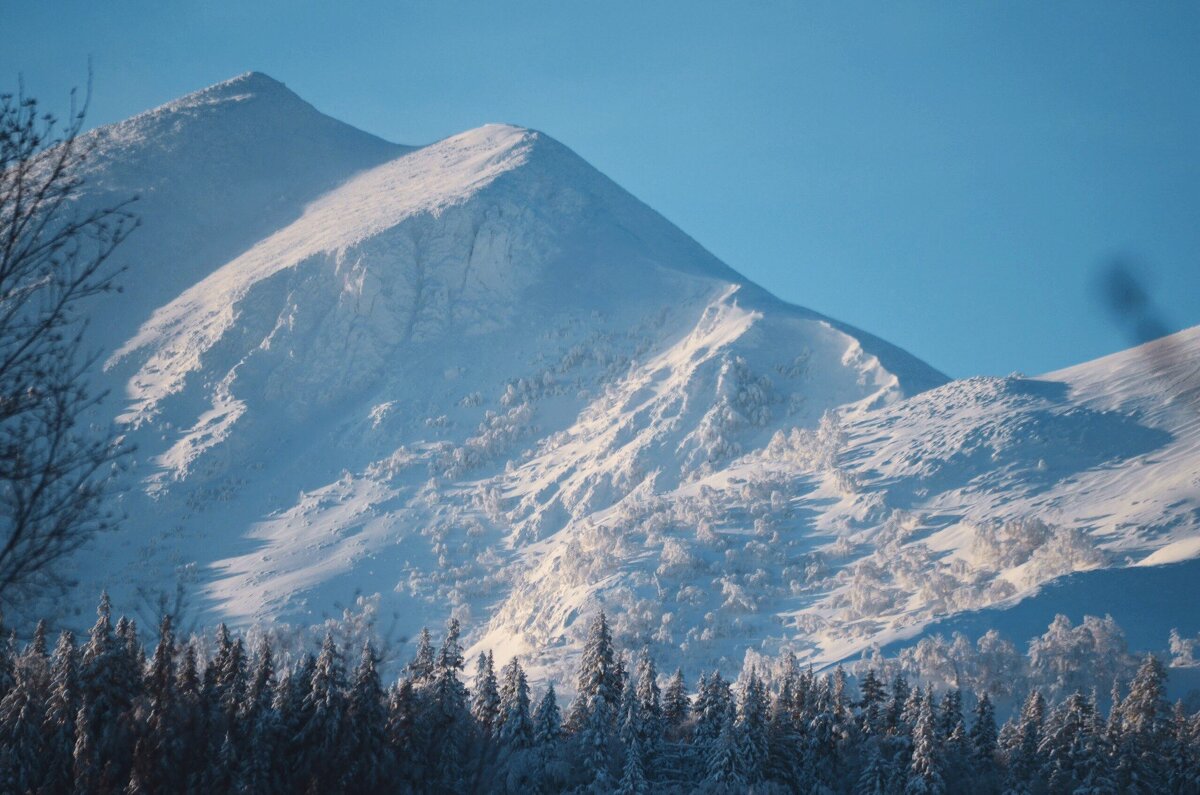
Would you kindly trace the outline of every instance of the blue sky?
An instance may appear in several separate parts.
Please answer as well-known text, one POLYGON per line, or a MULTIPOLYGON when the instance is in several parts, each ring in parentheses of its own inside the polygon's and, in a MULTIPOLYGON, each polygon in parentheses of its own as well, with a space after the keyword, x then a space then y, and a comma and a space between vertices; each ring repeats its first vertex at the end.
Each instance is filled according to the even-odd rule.
POLYGON ((258 2, 153 3, 128 1, 30 3, 0 0, 7 44, 0 52, 0 75, 9 87, 22 72, 29 92, 51 107, 84 78, 89 53, 96 69, 92 122, 114 121, 251 68, 268 73, 329 114, 391 140, 424 143, 492 120, 540 128, 568 145, 740 271, 782 297, 876 332, 955 376, 1046 371, 1121 349, 1131 340, 1103 302, 1099 275, 1115 255, 1133 261, 1161 324, 1172 331, 1200 321, 1200 4, 1076 2, 909 3, 661 2, 258 2))

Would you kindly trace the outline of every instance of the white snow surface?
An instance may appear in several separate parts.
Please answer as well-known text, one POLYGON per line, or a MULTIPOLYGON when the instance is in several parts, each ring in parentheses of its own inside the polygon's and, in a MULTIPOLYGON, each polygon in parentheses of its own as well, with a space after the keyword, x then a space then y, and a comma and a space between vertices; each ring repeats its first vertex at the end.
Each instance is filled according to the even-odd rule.
POLYGON ((252 72, 96 133, 87 202, 139 192, 144 225, 121 253, 130 290, 97 309, 98 339, 113 351, 101 380, 115 389, 106 406, 138 448, 120 506, 129 519, 78 557, 80 591, 146 605, 182 587, 204 621, 314 623, 362 600, 397 637, 457 615, 475 646, 523 656, 536 675, 564 678, 595 610, 606 608, 623 645, 651 647, 663 668, 737 667, 747 650, 790 649, 823 664, 905 637, 942 617, 1021 599, 1062 574, 1097 568, 1168 563, 1200 556, 1200 329, 1040 378, 976 378, 952 382, 914 357, 866 333, 769 296, 547 135, 518 127, 490 124, 417 149, 387 143, 321 115, 273 79, 252 72))

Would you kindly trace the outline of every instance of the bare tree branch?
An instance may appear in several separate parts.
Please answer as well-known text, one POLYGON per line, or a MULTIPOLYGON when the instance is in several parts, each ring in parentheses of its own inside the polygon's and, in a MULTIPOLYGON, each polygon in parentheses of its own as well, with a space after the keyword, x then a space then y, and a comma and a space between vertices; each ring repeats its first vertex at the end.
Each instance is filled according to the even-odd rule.
POLYGON ((129 451, 111 426, 94 427, 87 421, 103 394, 92 394, 87 380, 99 354, 85 350, 83 307, 89 298, 113 291, 119 270, 110 266, 111 255, 137 225, 128 201, 98 209, 81 209, 82 167, 95 144, 80 136, 90 95, 90 87, 81 108, 73 91, 69 120, 62 127, 23 92, 0 95, 0 606, 7 606, 63 583, 58 564, 95 534, 112 526, 114 515, 103 507, 117 469, 129 451))

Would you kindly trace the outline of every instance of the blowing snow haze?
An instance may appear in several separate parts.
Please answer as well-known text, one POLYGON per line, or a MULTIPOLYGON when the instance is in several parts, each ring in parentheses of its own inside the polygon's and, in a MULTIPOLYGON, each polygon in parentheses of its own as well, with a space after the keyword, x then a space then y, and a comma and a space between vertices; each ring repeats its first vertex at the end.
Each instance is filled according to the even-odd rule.
POLYGON ((769 653, 787 645, 818 664, 843 659, 970 611, 1010 607, 1055 581, 1096 594, 1097 612, 1139 605, 1104 606, 1107 578, 1133 566, 1188 565, 1200 554, 1200 416, 1193 410, 1200 379, 1200 328, 1170 338, 1172 370, 1150 377, 1151 358, 1135 350, 1037 378, 977 378, 953 382, 910 354, 853 327, 773 298, 545 133, 491 124, 419 148, 388 143, 327 117, 266 75, 249 73, 96 132, 85 202, 137 194, 144 228, 120 250, 126 293, 97 306, 94 326, 110 355, 101 379, 113 394, 105 405, 138 448, 121 505, 127 522, 79 556, 80 605, 106 586, 120 605, 186 587, 204 620, 315 622, 362 597, 405 637, 456 614, 478 646, 527 656, 536 672, 566 670, 596 609, 606 608, 622 644, 651 647, 667 671, 678 663, 735 670, 749 647, 769 653))

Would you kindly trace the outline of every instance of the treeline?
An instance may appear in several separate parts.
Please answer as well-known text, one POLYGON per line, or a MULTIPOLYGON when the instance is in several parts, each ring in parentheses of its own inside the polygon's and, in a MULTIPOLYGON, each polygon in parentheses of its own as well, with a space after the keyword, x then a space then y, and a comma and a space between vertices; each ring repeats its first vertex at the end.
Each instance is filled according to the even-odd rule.
POLYGON ((0 792, 9 793, 298 793, 618 792, 895 793, 1200 793, 1200 718, 1165 702, 1165 668, 1148 656, 1125 689, 1114 684, 1111 709, 1102 710, 1095 693, 1075 693, 1052 705, 1032 691, 1017 714, 999 726, 990 697, 951 691, 939 697, 899 676, 885 683, 871 670, 853 684, 841 669, 825 676, 800 668, 789 654, 765 671, 749 670, 735 683, 715 672, 698 677, 693 697, 681 671, 663 678, 644 652, 632 664, 615 647, 603 612, 593 622, 577 673, 576 696, 563 713, 552 683, 535 697, 516 658, 497 671, 490 654, 479 657, 468 689, 457 621, 451 621, 437 648, 426 631, 399 681, 385 687, 370 643, 350 662, 329 634, 318 653, 281 666, 268 639, 251 649, 220 626, 211 654, 200 654, 196 642, 178 643, 166 618, 149 659, 131 620, 113 621, 106 597, 82 647, 65 631, 50 650, 43 625, 19 652, 12 640, 0 648, 0 792))

